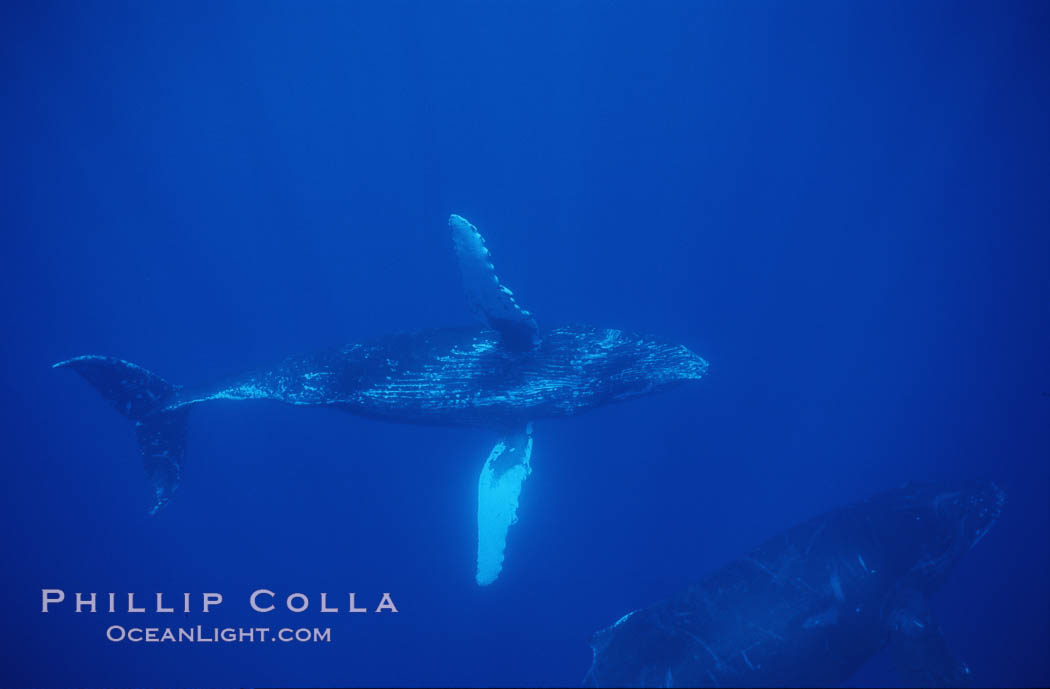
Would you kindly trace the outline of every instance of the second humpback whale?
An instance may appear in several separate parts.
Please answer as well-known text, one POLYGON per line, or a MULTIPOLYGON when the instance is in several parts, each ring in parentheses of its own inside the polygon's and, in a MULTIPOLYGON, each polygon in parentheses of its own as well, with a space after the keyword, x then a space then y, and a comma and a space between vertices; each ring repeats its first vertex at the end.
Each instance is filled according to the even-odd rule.
POLYGON ((478 551, 476 581, 483 586, 495 580, 502 568, 507 530, 517 519, 518 500, 524 479, 531 473, 532 421, 544 418, 570 416, 595 407, 652 393, 683 381, 701 379, 709 364, 684 346, 620 330, 570 325, 541 333, 533 316, 517 304, 511 291, 500 283, 481 234, 464 218, 452 214, 449 225, 468 297, 486 326, 437 329, 391 336, 285 359, 278 364, 216 384, 186 388, 172 384, 142 367, 114 357, 81 356, 54 364, 55 368, 71 368, 91 383, 123 415, 136 422, 136 434, 154 493, 151 515, 167 503, 181 480, 187 436, 187 419, 190 407, 212 400, 271 399, 299 406, 332 407, 361 415, 398 422, 481 427, 497 430, 499 438, 482 467, 478 489, 478 551))
POLYGON ((593 687, 769 687, 840 686, 883 646, 890 646, 896 668, 909 687, 965 686, 970 683, 970 669, 955 657, 930 614, 927 597, 941 587, 960 558, 982 539, 998 518, 1005 495, 988 481, 952 484, 914 483, 814 518, 777 535, 746 556, 727 565, 664 602, 628 614, 593 637, 594 660, 583 684, 593 687))

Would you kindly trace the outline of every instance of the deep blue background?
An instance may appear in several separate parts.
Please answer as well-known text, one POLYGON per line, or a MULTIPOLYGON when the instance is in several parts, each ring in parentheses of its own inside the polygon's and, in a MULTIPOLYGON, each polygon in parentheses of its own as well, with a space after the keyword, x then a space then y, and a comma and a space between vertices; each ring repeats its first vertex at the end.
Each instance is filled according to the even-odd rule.
MULTIPOLYGON (((799 520, 912 479, 989 478, 1010 495, 1001 521, 933 602, 948 636, 984 685, 1038 685, 1050 682, 1050 471, 1050 343, 1047 4, 1014 3, 479 2, 5 4, 0 22, 4 248, 0 255, 3 381, 3 685, 381 684, 553 685, 578 683, 590 663, 589 635, 631 609, 660 600, 799 520), (482 431, 401 426, 269 403, 212 405, 193 410, 184 486, 161 515, 146 518, 149 494, 130 426, 77 377, 48 368, 54 361, 88 352, 124 357, 179 383, 198 383, 284 356, 400 330, 470 323, 445 224, 449 212, 463 213, 485 232, 503 278, 545 327, 578 321, 657 334, 686 344, 712 362, 702 383, 566 421, 536 423, 534 463, 500 581, 486 590, 473 585, 475 480, 494 437, 482 431), (107 643, 102 630, 122 616, 38 612, 42 587, 101 592, 222 591, 228 601, 202 624, 332 625, 332 645, 135 645, 107 643), (247 592, 263 586, 282 592, 393 592, 400 615, 264 617, 245 613, 247 592)), ((897 681, 881 655, 853 679, 859 684, 897 681)))

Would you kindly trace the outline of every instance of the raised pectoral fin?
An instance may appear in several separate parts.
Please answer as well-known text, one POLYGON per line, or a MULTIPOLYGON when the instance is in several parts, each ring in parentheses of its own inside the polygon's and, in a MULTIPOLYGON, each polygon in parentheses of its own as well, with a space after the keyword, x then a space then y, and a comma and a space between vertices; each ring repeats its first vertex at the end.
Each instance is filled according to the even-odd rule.
POLYGON ((481 471, 478 487, 478 547, 476 580, 479 585, 485 586, 495 581, 501 571, 509 527, 517 521, 518 501, 524 481, 531 472, 532 430, 531 422, 518 432, 504 434, 493 448, 481 471))
POLYGON ((490 254, 480 233, 470 222, 458 215, 451 215, 449 224, 465 287, 472 306, 489 325, 500 334, 504 346, 511 350, 520 351, 531 349, 539 342, 538 327, 530 312, 518 306, 511 290, 500 283, 491 260, 490 254))
POLYGON ((916 603, 912 599, 908 605, 898 608, 891 617, 892 634, 890 646, 894 664, 905 686, 930 687, 972 687, 972 678, 969 668, 955 655, 944 638, 940 628, 932 618, 924 603, 916 603))

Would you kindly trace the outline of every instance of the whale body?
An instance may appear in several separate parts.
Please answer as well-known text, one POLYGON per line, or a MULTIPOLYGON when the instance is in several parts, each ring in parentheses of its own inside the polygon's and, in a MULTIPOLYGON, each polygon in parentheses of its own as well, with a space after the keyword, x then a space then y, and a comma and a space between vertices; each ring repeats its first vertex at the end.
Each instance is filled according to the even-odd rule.
POLYGON ((479 231, 462 217, 453 214, 448 224, 469 300, 485 325, 397 334, 299 356, 219 382, 196 387, 180 387, 135 364, 114 357, 83 355, 54 364, 55 368, 71 368, 95 386, 122 414, 134 421, 144 463, 155 492, 151 515, 168 503, 182 479, 189 408, 208 401, 267 399, 299 406, 326 407, 393 422, 491 428, 500 435, 482 468, 479 483, 477 583, 484 585, 493 582, 501 570, 507 530, 517 519, 518 498, 524 481, 531 471, 532 422, 545 418, 571 416, 599 406, 657 392, 684 381, 701 379, 709 364, 684 346, 619 330, 576 325, 540 331, 532 314, 518 305, 511 291, 500 283, 479 231))
POLYGON ((975 482, 956 486, 914 483, 820 516, 773 537, 749 555, 726 565, 667 601, 626 615, 593 638, 594 659, 583 684, 593 687, 709 687, 834 686, 843 684, 874 654, 889 644, 898 671, 908 686, 967 686, 971 680, 970 669, 951 652, 929 610, 927 598, 943 584, 956 562, 986 534, 998 517, 1004 494, 990 482, 975 482))

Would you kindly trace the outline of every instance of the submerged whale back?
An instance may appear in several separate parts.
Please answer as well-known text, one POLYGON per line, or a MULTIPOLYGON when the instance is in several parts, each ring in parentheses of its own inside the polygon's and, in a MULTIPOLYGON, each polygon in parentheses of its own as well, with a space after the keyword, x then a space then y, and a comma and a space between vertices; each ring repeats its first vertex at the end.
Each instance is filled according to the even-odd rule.
POLYGON ((155 487, 154 513, 170 499, 182 476, 188 407, 214 400, 274 400, 299 406, 325 406, 395 422, 506 429, 545 417, 570 416, 600 405, 651 393, 680 381, 703 377, 708 363, 682 346, 613 329, 572 326, 549 331, 534 348, 523 352, 506 349, 498 332, 480 327, 438 329, 390 336, 286 359, 278 364, 234 377, 218 384, 186 388, 168 384, 164 379, 135 364, 112 357, 85 356, 58 363, 55 367, 73 369, 87 380, 124 415, 134 420, 144 463, 155 487))
POLYGON ((886 635, 880 630, 878 597, 882 584, 881 576, 862 573, 860 562, 842 557, 841 542, 848 532, 857 547, 864 550, 862 533, 851 533, 858 512, 840 510, 799 525, 765 542, 747 557, 729 563, 663 603, 628 614, 613 625, 597 633, 592 642, 595 657, 584 684, 588 686, 830 686, 844 680, 885 643, 886 635), (849 615, 840 612, 846 595, 855 604, 849 615), (813 656, 827 658, 827 663, 812 663, 813 656))
POLYGON ((728 564, 668 600, 631 613, 594 635, 594 659, 584 684, 597 687, 672 686, 838 686, 847 680, 865 661, 889 643, 907 686, 960 686, 968 681, 969 669, 949 650, 924 598, 938 588, 956 562, 984 536, 998 518, 1004 495, 993 483, 975 482, 961 485, 912 484, 827 513, 778 534, 745 557, 728 564))
POLYGON ((289 358, 274 367, 246 375, 217 387, 180 394, 175 405, 180 406, 215 399, 274 399, 297 405, 334 407, 362 415, 406 423, 498 427, 548 417, 569 416, 600 405, 652 392, 682 380, 702 377, 707 363, 685 348, 617 330, 575 326, 551 330, 534 349, 525 352, 511 351, 502 346, 500 334, 484 328, 450 328, 395 335, 305 356, 289 358))

